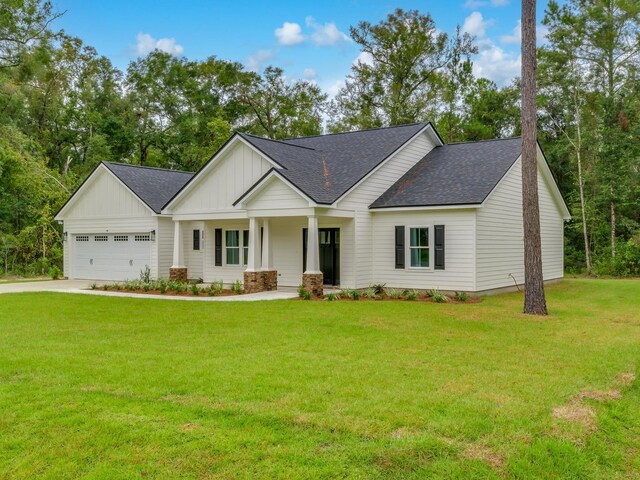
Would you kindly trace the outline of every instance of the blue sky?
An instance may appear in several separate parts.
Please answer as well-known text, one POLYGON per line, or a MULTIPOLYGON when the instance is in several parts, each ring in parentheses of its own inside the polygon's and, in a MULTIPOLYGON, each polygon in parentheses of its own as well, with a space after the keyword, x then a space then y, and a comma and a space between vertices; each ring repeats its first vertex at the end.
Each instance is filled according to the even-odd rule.
MULTIPOLYGON (((431 13, 440 31, 453 32, 458 24, 477 37, 480 53, 475 60, 476 74, 488 77, 502 85, 509 82, 520 71, 519 38, 515 33, 520 15, 520 0, 454 0, 450 1, 368 0, 276 1, 222 2, 211 0, 54 0, 57 11, 67 11, 56 25, 71 35, 80 37, 110 59, 118 67, 124 70, 130 61, 154 48, 193 59, 201 59, 213 55, 219 58, 241 62, 251 69, 259 70, 269 64, 282 67, 289 78, 304 78, 315 81, 332 95, 338 89, 359 54, 359 49, 348 37, 349 27, 364 19, 375 24, 396 8, 413 9, 431 13)), ((542 18, 546 1, 538 1, 538 19, 542 18)))

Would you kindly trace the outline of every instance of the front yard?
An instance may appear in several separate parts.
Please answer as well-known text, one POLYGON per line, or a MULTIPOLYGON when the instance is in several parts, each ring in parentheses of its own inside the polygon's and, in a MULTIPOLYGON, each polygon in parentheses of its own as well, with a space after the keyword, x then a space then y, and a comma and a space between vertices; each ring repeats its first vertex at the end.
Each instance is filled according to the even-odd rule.
POLYGON ((47 293, 4 294, 0 300, 0 478, 371 478, 504 478, 640 478, 640 382, 634 380, 640 360, 640 281, 569 280, 547 288, 552 317, 543 319, 521 316, 521 294, 490 297, 478 305, 401 302, 317 302, 199 303, 47 293))

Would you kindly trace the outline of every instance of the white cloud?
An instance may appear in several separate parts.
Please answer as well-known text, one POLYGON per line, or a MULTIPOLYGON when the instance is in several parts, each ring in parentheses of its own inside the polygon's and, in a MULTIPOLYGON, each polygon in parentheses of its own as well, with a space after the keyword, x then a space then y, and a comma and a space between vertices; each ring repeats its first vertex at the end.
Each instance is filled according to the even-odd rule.
POLYGON ((157 40, 150 35, 149 34, 141 32, 137 34, 136 55, 145 55, 156 49, 172 55, 181 55, 184 50, 183 46, 176 43, 176 38, 161 38, 157 40))
POLYGON ((313 32, 311 35, 311 39, 317 46, 334 46, 340 43, 351 41, 345 33, 340 31, 334 22, 322 24, 317 23, 313 17, 309 16, 306 19, 306 25, 312 28, 313 32))
POLYGON ((500 7, 505 6, 509 4, 509 0, 466 0, 464 7, 470 9, 474 9, 488 6, 495 7, 500 7))
POLYGON ((490 40, 486 40, 479 45, 479 51, 474 60, 473 69, 476 77, 484 77, 494 81, 497 85, 502 86, 510 83, 513 78, 521 75, 521 55, 514 52, 508 52, 496 45, 490 40))
POLYGON ((270 50, 259 50, 253 54, 249 57, 246 63, 247 68, 252 71, 258 71, 262 69, 263 64, 274 57, 276 55, 270 50))
POLYGON ((360 63, 371 66, 373 65, 373 59, 372 55, 368 52, 361 51, 360 53, 352 63, 354 65, 356 65, 360 63))
POLYGON ((480 12, 474 10, 469 16, 465 18, 462 29, 463 32, 468 33, 477 37, 484 37, 486 33, 486 29, 493 24, 493 20, 485 20, 480 12))
POLYGON ((303 78, 307 80, 311 80, 317 77, 317 72, 315 69, 311 68, 305 68, 303 72, 303 78))
POLYGON ((292 46, 303 42, 305 38, 302 34, 301 26, 297 23, 288 22, 284 22, 282 27, 275 29, 274 33, 277 38, 280 45, 287 46, 292 46))
MULTIPOLYGON (((522 40, 521 29, 521 20, 518 20, 517 24, 510 35, 504 35, 500 37, 500 41, 504 44, 520 45, 522 40)), ((546 26, 542 25, 538 25, 536 29, 536 35, 538 44, 544 43, 549 30, 546 26)))
POLYGON ((345 83, 344 79, 339 79, 328 85, 324 88, 325 92, 329 95, 329 98, 334 98, 345 85, 345 83))

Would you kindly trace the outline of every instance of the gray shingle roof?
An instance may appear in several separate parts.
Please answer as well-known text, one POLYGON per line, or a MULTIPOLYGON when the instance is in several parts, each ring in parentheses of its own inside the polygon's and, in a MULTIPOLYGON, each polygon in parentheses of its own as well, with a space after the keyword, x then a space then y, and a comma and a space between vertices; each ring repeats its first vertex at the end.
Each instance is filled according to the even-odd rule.
POLYGON ((436 147, 423 158, 373 203, 369 207, 371 208, 481 204, 484 200, 519 157, 521 150, 521 139, 515 138, 452 144, 436 147))
POLYGON ((188 172, 132 165, 120 163, 104 162, 104 165, 115 175, 136 195, 156 213, 161 213, 162 208, 194 175, 194 173, 188 172))
POLYGON ((238 134, 283 167, 278 172, 317 203, 324 204, 331 204, 422 129, 429 123, 418 123, 409 125, 309 137, 305 137, 276 141, 245 134, 238 134))

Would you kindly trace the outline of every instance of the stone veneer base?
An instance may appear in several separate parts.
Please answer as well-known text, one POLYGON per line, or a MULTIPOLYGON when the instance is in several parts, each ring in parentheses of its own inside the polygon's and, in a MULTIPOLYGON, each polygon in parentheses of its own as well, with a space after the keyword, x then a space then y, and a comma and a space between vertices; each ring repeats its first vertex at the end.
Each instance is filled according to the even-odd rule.
POLYGON ((169 279, 173 281, 177 281, 188 282, 188 269, 185 267, 171 267, 169 271, 169 279))
POLYGON ((313 297, 319 298, 323 297, 323 273, 303 273, 303 286, 307 291, 311 293, 313 297))
POLYGON ((273 291, 277 290, 277 270, 262 270, 264 271, 244 272, 244 293, 256 293, 266 291, 273 291))

